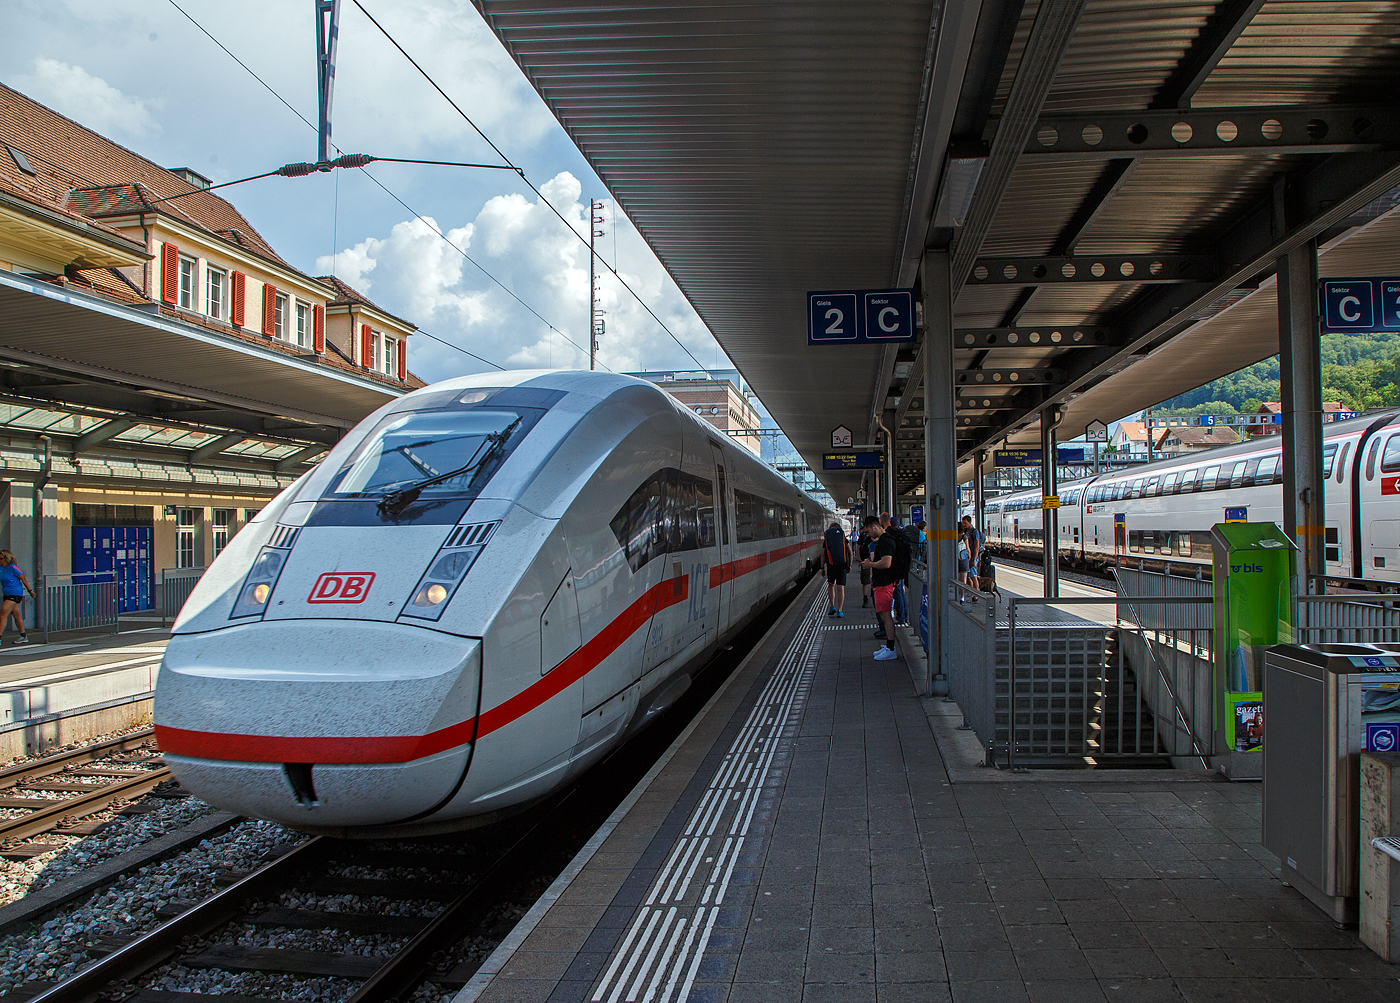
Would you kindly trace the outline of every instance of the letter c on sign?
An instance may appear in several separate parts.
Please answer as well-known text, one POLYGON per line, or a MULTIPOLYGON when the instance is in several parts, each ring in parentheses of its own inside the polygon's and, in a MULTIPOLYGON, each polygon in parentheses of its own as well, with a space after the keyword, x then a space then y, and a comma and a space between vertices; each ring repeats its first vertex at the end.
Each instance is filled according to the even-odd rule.
POLYGON ((1343 320, 1350 322, 1358 321, 1360 315, 1359 308, 1360 302, 1357 297, 1348 295, 1342 298, 1339 302, 1338 306, 1339 314, 1343 320), (1351 304, 1351 312, 1348 312, 1348 304, 1351 304))
POLYGON ((878 312, 878 323, 881 330, 887 333, 895 332, 899 327, 899 311, 893 307, 885 307, 878 312), (887 317, 894 317, 893 323, 887 321, 887 317))

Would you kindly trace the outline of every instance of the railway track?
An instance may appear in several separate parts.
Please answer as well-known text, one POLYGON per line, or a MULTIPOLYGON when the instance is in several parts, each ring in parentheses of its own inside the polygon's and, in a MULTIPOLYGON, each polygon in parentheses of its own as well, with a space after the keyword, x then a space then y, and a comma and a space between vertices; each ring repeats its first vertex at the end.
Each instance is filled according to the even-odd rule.
MULTIPOLYGON (((61 752, 0 770, 0 809, 23 809, 24 814, 0 820, 0 855, 33 855, 13 844, 48 831, 79 835, 81 826, 63 826, 110 806, 114 801, 136 799, 173 780, 169 771, 160 763, 152 729, 145 729, 120 738, 61 752)), ((34 853, 47 852, 44 848, 30 847, 34 853)))
POLYGON ((715 660, 673 711, 586 774, 576 785, 517 817, 478 832, 411 840, 358 841, 316 836, 290 847, 252 872, 227 872, 218 891, 199 902, 173 902, 160 910, 164 923, 136 937, 106 937, 87 951, 93 962, 60 984, 29 982, 0 997, 4 1003, 95 1003, 98 999, 143 1003, 269 1003, 290 998, 372 1003, 409 999, 426 986, 445 994, 464 987, 494 946, 610 814, 787 604, 779 603, 715 660), (230 994, 231 975, 247 979, 230 994), (217 986, 201 981, 201 974, 214 975, 217 986), (360 940, 354 949, 343 946, 351 937, 360 940))

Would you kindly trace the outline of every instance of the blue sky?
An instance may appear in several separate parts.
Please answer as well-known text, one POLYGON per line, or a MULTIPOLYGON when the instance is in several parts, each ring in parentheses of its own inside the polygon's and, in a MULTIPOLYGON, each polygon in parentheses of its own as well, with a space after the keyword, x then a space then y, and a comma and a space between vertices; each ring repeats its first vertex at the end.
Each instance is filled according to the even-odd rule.
MULTIPOLYGON (((587 346, 587 249, 512 172, 377 163, 367 170, 414 211, 410 212, 358 171, 252 182, 223 191, 290 263, 315 275, 334 270, 385 308, 504 367, 583 365, 587 359, 564 339, 587 346), (532 315, 439 235, 477 261, 557 330, 532 315)), ((0 80, 164 166, 189 166, 219 183, 316 157, 316 134, 180 13, 186 11, 310 121, 316 120, 315 28, 312 0, 103 0, 6 0, 5 31, 0 34, 0 80)), ((599 250, 706 367, 730 366, 714 340, 625 217, 616 216, 605 189, 467 0, 361 0, 581 234, 589 198, 606 199, 599 250)), ((495 154, 349 0, 342 0, 333 140, 342 150, 383 156, 458 161, 495 161, 495 154)), ((600 359, 616 371, 696 367, 684 351, 609 277, 599 291, 607 326, 600 359)), ((481 369, 482 365, 424 338, 413 338, 409 364, 429 381, 481 369)))

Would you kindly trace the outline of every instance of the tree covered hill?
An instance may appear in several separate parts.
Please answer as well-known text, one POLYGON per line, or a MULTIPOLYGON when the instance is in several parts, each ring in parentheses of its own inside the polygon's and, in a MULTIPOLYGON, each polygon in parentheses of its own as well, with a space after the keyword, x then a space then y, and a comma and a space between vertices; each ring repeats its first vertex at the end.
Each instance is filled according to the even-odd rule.
MULTIPOLYGON (((1400 405, 1400 332, 1378 332, 1366 334, 1330 334, 1322 336, 1320 350, 1323 380, 1323 400, 1340 402, 1355 411, 1400 405)), ((1254 413, 1263 402, 1280 400, 1278 358, 1274 357, 1215 380, 1154 407, 1154 411, 1177 414, 1209 414, 1254 413)))

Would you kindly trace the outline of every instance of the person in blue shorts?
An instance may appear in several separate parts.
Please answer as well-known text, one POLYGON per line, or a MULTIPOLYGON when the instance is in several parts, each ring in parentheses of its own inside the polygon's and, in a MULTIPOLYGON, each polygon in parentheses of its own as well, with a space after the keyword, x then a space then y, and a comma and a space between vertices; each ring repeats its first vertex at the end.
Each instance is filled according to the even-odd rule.
POLYGON ((21 610, 25 591, 33 598, 34 594, 27 580, 18 567, 13 552, 7 550, 0 550, 0 593, 4 600, 0 604, 0 635, 12 615, 20 633, 14 644, 25 644, 30 642, 23 622, 21 610))

